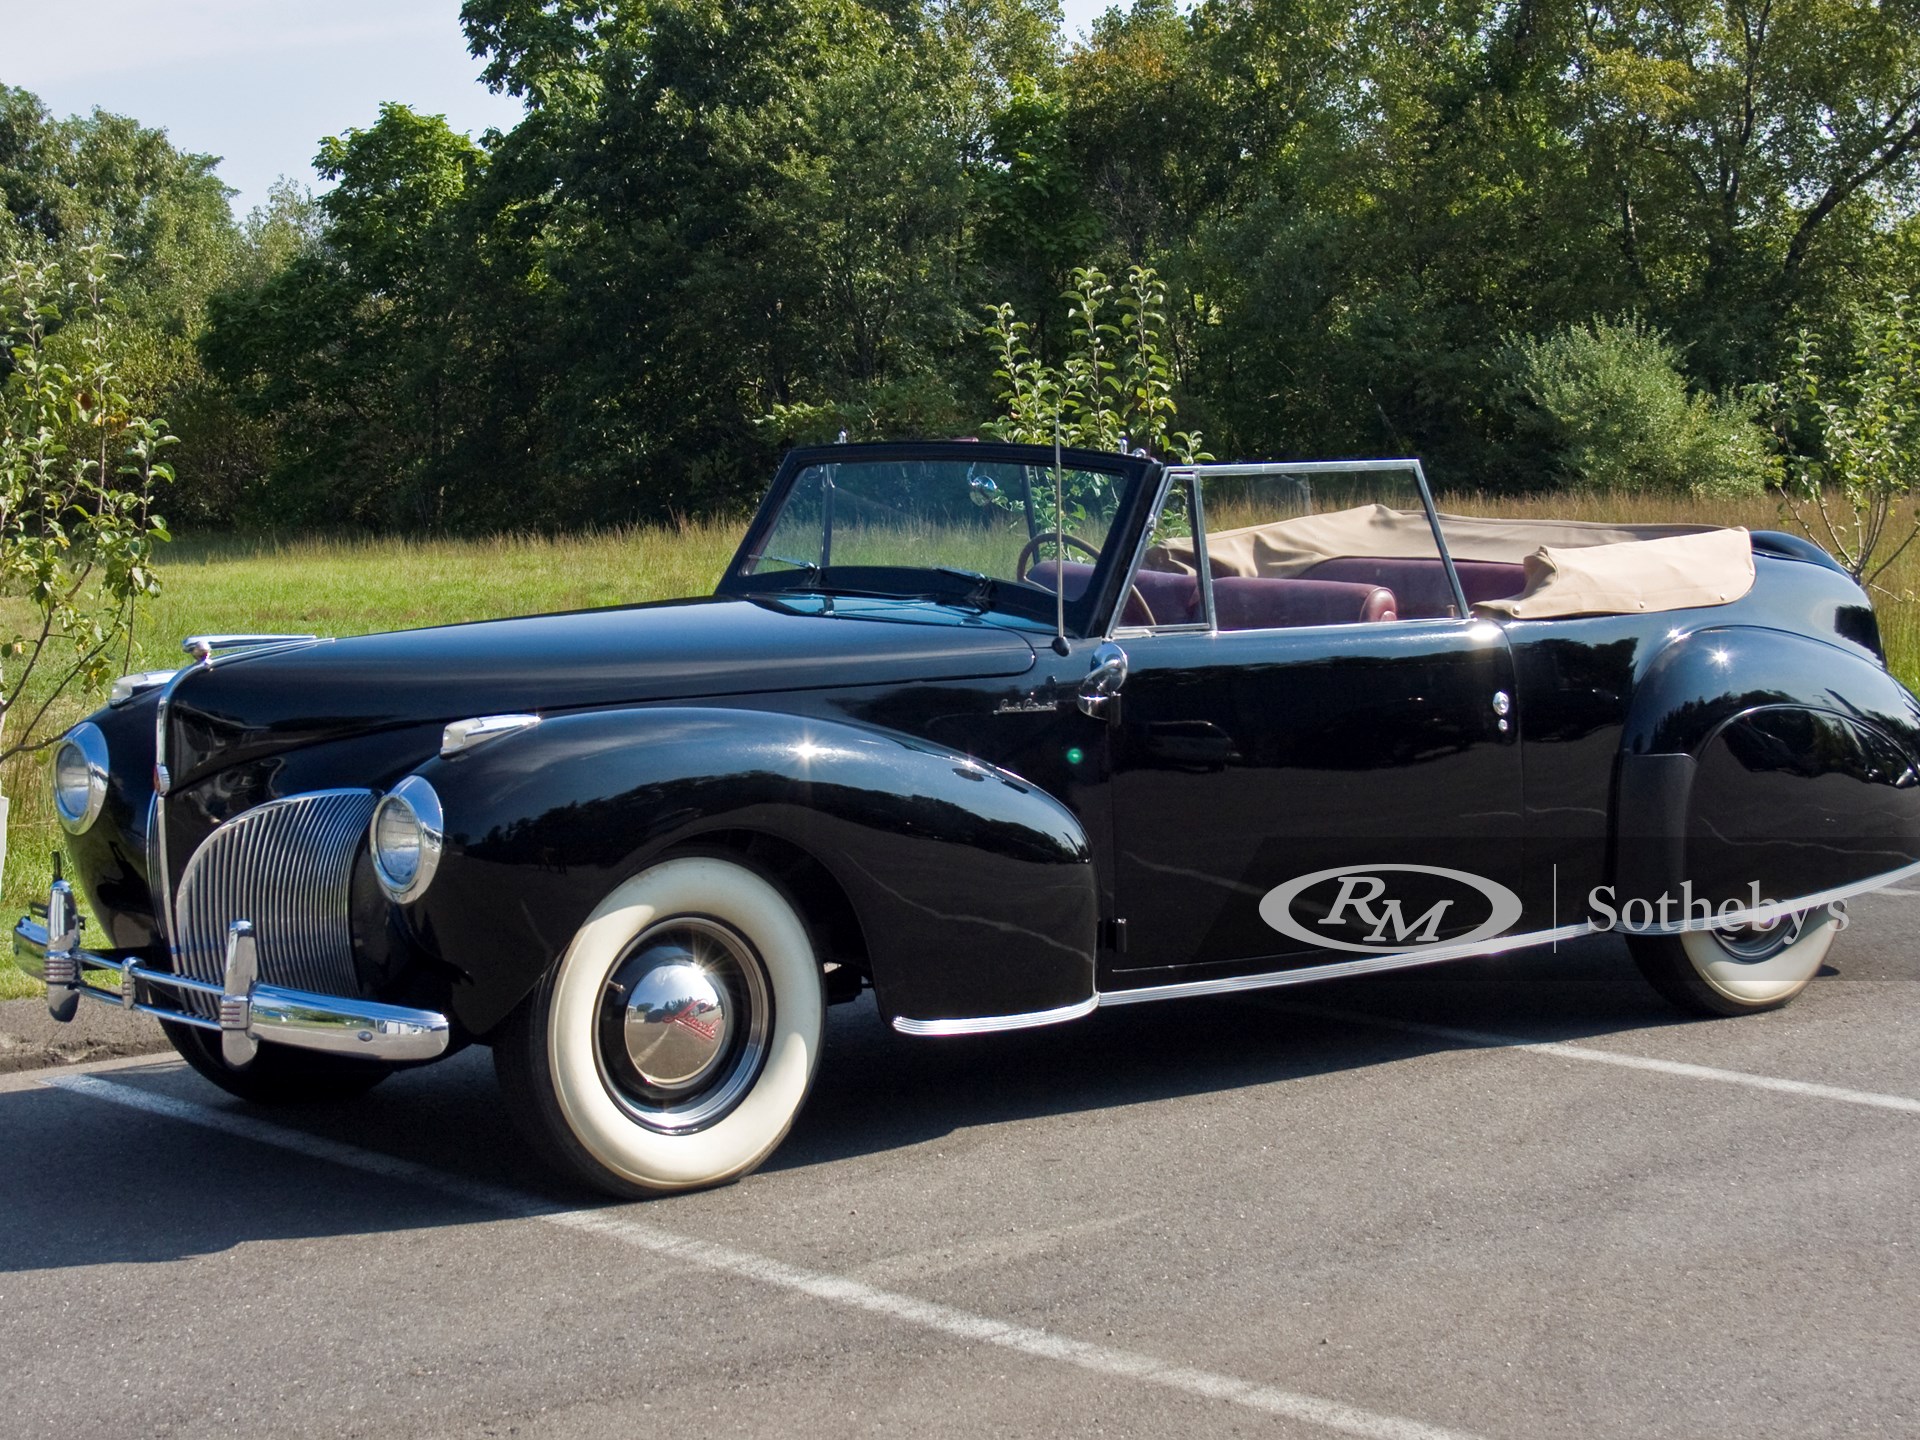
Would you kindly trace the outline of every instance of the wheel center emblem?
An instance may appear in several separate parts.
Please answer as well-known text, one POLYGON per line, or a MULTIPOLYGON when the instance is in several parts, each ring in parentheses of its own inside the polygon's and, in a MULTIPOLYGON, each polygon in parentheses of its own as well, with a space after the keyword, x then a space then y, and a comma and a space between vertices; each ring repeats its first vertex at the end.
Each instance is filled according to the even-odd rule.
POLYGON ((730 1026, 725 988, 704 968, 681 953, 669 953, 641 973, 630 985, 624 1020, 624 1039, 629 1058, 647 1083, 665 1090, 691 1088, 703 1080, 725 1051, 730 1026))

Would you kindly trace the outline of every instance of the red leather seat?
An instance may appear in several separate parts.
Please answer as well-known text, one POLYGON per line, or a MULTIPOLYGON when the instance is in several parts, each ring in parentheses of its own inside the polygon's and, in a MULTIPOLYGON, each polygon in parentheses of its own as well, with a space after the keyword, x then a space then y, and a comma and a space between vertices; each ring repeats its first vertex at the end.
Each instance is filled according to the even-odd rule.
MULTIPOLYGON (((1146 570, 1137 572, 1120 618, 1121 625, 1168 625, 1196 623, 1202 619, 1198 582, 1193 575, 1146 570)), ((1051 589, 1056 568, 1064 578, 1066 599, 1078 599, 1083 595, 1093 573, 1091 565, 1070 561, 1063 564, 1050 560, 1034 565, 1027 578, 1033 583, 1051 589)))
POLYGON ((1065 599, 1076 600, 1083 595, 1093 572, 1093 566, 1075 562, 1062 562, 1052 559, 1034 562, 1026 577, 1028 582, 1049 590, 1055 589, 1054 577, 1057 571, 1065 580, 1065 599))
MULTIPOLYGON (((1455 604, 1442 560, 1435 558, 1344 557, 1323 561, 1303 573, 1303 578, 1375 585, 1391 589, 1398 599, 1401 618, 1433 618, 1451 615, 1455 604)), ((1519 594, 1525 587, 1525 566, 1506 562, 1458 561, 1454 563, 1469 605, 1519 594)))
POLYGON ((1128 624, 1149 624, 1146 616, 1139 613, 1142 600, 1152 610, 1152 623, 1163 625, 1198 623, 1203 618, 1198 580, 1196 576, 1143 569, 1137 572, 1122 615, 1122 622, 1128 624))
POLYGON ((1392 591, 1379 586, 1318 579, 1223 577, 1212 582, 1218 628, 1222 630, 1245 630, 1384 621, 1398 618, 1397 600, 1392 591))

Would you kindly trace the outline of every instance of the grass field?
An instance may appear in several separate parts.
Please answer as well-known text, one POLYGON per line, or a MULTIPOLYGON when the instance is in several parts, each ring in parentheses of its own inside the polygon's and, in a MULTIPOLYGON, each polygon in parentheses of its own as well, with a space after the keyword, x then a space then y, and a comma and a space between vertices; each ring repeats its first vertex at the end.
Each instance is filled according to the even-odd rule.
MULTIPOLYGON (((340 635, 711 592, 743 525, 733 519, 551 539, 515 537, 462 541, 299 539, 176 543, 160 557, 165 593, 143 608, 128 670, 169 667, 179 663, 178 639, 188 633, 286 632, 340 635)), ((1772 502, 1690 502, 1647 496, 1561 496, 1528 501, 1470 495, 1441 496, 1441 508, 1461 513, 1649 522, 1666 520, 1788 529, 1772 502)), ((11 921, 30 899, 43 898, 59 830, 53 816, 41 757, 17 757, 0 776, 12 804, 1 911, 11 921)), ((1920 683, 1920 546, 1886 576, 1876 602, 1893 669, 1911 687, 1920 683)), ((54 734, 98 704, 98 697, 69 696, 45 733, 54 734)), ((0 960, 0 999, 35 993, 25 976, 0 960)))

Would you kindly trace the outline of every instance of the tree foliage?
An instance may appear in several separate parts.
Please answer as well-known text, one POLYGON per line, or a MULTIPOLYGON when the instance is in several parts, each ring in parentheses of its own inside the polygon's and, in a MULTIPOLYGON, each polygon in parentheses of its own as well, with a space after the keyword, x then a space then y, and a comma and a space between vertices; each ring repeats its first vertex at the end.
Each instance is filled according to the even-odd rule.
POLYGON ((1666 337, 1635 317, 1564 328, 1545 338, 1516 336, 1496 360, 1501 393, 1514 425, 1516 451, 1536 455, 1543 479, 1579 488, 1727 497, 1759 494, 1780 477, 1769 434, 1755 422, 1763 400, 1759 394, 1718 395, 1691 393, 1681 369, 1682 356, 1666 337))
POLYGON ((1017 319, 1010 303, 989 307, 985 331, 995 362, 1002 414, 985 427, 994 438, 1029 444, 1059 443, 1090 449, 1128 452, 1137 449, 1189 463, 1211 457, 1202 453, 1200 433, 1172 430, 1178 408, 1173 396, 1172 367, 1165 347, 1166 287, 1151 267, 1134 266, 1118 288, 1100 270, 1084 266, 1074 271, 1072 287, 1064 294, 1070 343, 1058 368, 1033 354, 1031 323, 1017 319))
POLYGON ((1011 304, 1001 335, 1063 386, 1102 324, 1122 325, 1121 286, 1091 323, 1058 302, 1083 274, 1161 276, 1154 386, 1222 453, 1277 457, 1419 453, 1438 484, 1494 489, 1625 480, 1722 491, 1766 476, 1753 401, 1793 367, 1797 332, 1842 336, 1920 280, 1920 0, 1389 0, 1358 7, 1321 0, 1143 0, 1107 11, 1081 43, 1063 38, 1054 0, 467 0, 461 20, 488 82, 526 103, 513 130, 471 140, 399 105, 323 145, 320 162, 335 188, 309 207, 289 193, 254 224, 222 229, 207 207, 212 168, 113 116, 57 122, 19 91, 0 104, 0 230, 17 238, 106 225, 129 261, 128 316, 153 329, 152 364, 191 443, 179 497, 198 516, 444 528, 608 522, 743 504, 783 443, 827 437, 975 433, 994 411, 1010 360, 979 345, 982 307, 1011 304))
POLYGON ((28 621, 0 638, 0 759, 49 743, 41 724, 55 700, 74 685, 96 688, 114 672, 139 599, 158 592, 153 546, 169 538, 164 522, 152 510, 157 487, 173 477, 161 454, 175 442, 164 422, 136 412, 121 383, 106 293, 108 254, 96 244, 76 254, 77 275, 66 275, 55 261, 16 260, 0 277, 0 329, 13 365, 0 390, 0 593, 23 602, 28 621), (62 319, 70 321, 63 336, 51 332, 62 319))
POLYGON ((1790 504, 1803 527, 1865 584, 1871 584, 1920 534, 1920 323, 1920 312, 1908 296, 1898 295, 1861 321, 1852 344, 1831 361, 1811 332, 1798 335, 1787 393, 1812 423, 1816 454, 1796 456, 1791 466, 1790 504))

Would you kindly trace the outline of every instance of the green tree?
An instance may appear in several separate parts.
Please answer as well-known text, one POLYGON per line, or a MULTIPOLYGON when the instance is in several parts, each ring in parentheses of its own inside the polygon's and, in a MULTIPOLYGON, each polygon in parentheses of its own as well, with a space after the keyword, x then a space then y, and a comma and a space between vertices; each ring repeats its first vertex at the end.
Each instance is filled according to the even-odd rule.
POLYGON ((985 389, 967 343, 971 307, 986 298, 978 274, 976 189, 989 162, 987 127, 1022 66, 1050 62, 1054 7, 1010 0, 880 5, 824 0, 552 6, 494 0, 464 10, 475 48, 490 56, 490 78, 529 101, 529 119, 503 141, 489 176, 489 206, 527 247, 535 275, 528 369, 539 389, 522 397, 548 503, 556 515, 629 516, 741 503, 760 488, 775 442, 824 433, 935 433, 959 423, 985 389))
POLYGON ((1753 378, 1774 364, 1793 311, 1847 286, 1846 272, 1872 240, 1869 218, 1905 197, 1920 174, 1920 5, 1908 0, 1672 0, 1651 7, 1587 0, 1568 51, 1573 68, 1571 129, 1595 157, 1593 180, 1610 192, 1612 237, 1656 313, 1673 318, 1690 337, 1703 375, 1714 384, 1753 378))
MULTIPOLYGON (((177 475, 166 486, 169 507, 199 519, 221 514, 235 468, 257 475, 265 458, 258 436, 235 443, 244 426, 219 386, 204 373, 196 348, 210 295, 235 281, 249 249, 227 206, 230 193, 217 177, 215 157, 179 152, 163 132, 97 109, 90 116, 55 119, 30 92, 0 87, 0 257, 57 261, 82 271, 89 267, 77 252, 95 243, 119 258, 101 274, 102 302, 115 312, 116 380, 137 412, 169 415, 187 439, 177 475)), ((48 341, 56 357, 73 341, 61 334, 74 315, 55 315, 48 321, 48 341)))
POLYGON ((1077 268, 1066 298, 1070 344, 1057 369, 1035 355, 1031 347, 1032 327, 1004 303, 989 308, 989 322, 984 331, 994 357, 1003 413, 986 428, 997 438, 1031 444, 1062 443, 1088 449, 1129 451, 1136 448, 1188 462, 1209 458, 1201 452, 1199 433, 1172 430, 1177 414, 1171 364, 1165 348, 1166 288, 1152 269, 1137 266, 1130 269, 1118 290, 1099 269, 1077 268))
POLYGON ((194 330, 209 293, 225 282, 239 253, 239 237, 228 206, 228 190, 215 175, 216 157, 176 151, 163 132, 99 109, 87 116, 58 120, 30 92, 0 86, 0 192, 17 237, 55 250, 98 241, 120 257, 105 283, 131 323, 179 335, 194 330))
POLYGON ((281 520, 318 522, 346 518, 373 525, 443 526, 469 501, 457 491, 470 463, 493 458, 476 452, 472 437, 488 431, 490 320, 476 305, 477 246, 464 202, 485 168, 485 153, 438 118, 389 103, 374 126, 325 140, 315 165, 335 186, 317 203, 321 223, 316 237, 297 197, 287 195, 254 226, 264 242, 283 248, 289 259, 263 283, 216 296, 201 349, 208 365, 236 394, 247 414, 274 419, 278 429, 274 484, 257 499, 281 520))
POLYGON ((1920 510, 1914 505, 1920 490, 1920 313, 1908 296, 1896 295, 1855 325, 1856 339, 1844 354, 1829 358, 1809 331, 1799 334, 1786 395, 1801 408, 1817 439, 1816 454, 1796 456, 1790 466, 1789 502, 1799 523, 1862 583, 1871 585, 1920 535, 1920 510))
POLYGON ((169 533, 152 507, 158 485, 172 477, 160 456, 174 441, 163 422, 136 413, 119 381, 103 246, 78 251, 79 276, 67 279, 56 262, 16 260, 0 277, 3 334, 13 365, 0 388, 0 593, 23 603, 27 621, 0 639, 0 760, 52 743, 42 726, 53 704, 71 687, 96 688, 113 673, 121 644, 130 640, 136 602, 159 591, 152 551, 169 533), (51 326, 66 318, 73 359, 57 359, 49 346, 51 326))

